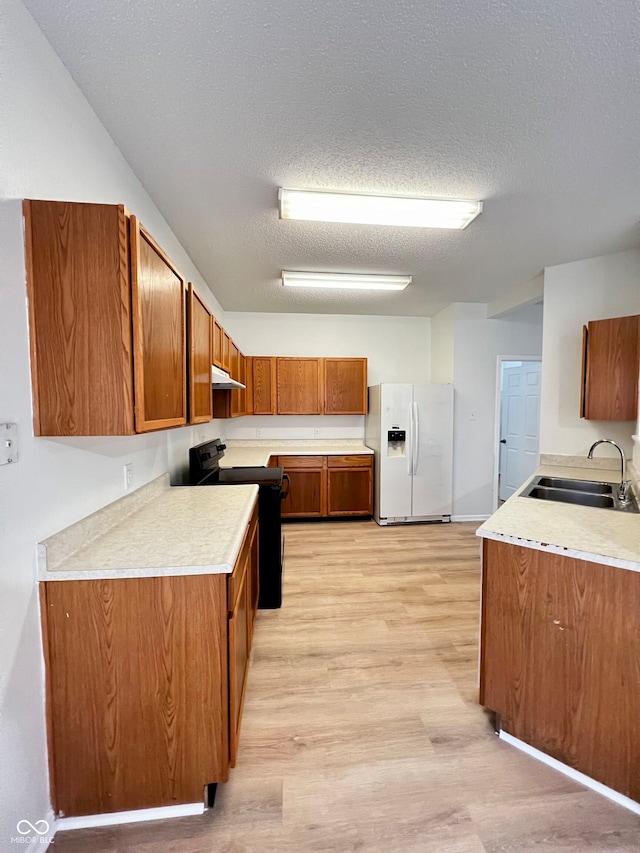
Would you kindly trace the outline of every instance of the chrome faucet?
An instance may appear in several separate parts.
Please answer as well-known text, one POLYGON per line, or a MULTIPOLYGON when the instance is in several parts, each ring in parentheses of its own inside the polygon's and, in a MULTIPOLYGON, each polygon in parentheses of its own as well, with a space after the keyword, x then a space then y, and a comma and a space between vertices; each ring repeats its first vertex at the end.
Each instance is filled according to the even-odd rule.
POLYGON ((588 453, 588 459, 592 459, 594 450, 599 444, 606 443, 613 445, 617 449, 620 454, 621 460, 621 481, 618 490, 618 498, 623 503, 627 503, 632 500, 632 496, 630 488, 630 482, 626 478, 626 466, 624 454, 622 450, 616 442, 610 439, 602 439, 593 443, 588 453))

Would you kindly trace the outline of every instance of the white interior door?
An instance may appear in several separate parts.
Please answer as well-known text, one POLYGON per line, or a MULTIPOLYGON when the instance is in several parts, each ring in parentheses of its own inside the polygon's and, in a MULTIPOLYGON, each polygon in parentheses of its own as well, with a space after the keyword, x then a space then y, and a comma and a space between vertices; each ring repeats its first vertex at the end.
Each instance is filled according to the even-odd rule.
POLYGON ((541 362, 524 362, 519 366, 503 368, 502 375, 500 435, 499 494, 500 500, 506 500, 530 477, 539 465, 540 382, 541 372, 541 362))
POLYGON ((414 428, 412 516, 417 517, 451 515, 452 493, 453 401, 453 386, 449 384, 414 385, 414 428))

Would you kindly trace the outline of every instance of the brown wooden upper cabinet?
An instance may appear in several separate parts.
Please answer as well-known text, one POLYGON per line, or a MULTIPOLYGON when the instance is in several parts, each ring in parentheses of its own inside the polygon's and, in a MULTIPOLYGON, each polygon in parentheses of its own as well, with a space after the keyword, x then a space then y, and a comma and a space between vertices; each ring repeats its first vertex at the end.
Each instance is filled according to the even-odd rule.
POLYGON ((635 421, 638 413, 638 382, 640 370, 640 338, 639 333, 640 315, 592 321, 583 329, 583 355, 581 397, 581 417, 594 420, 619 421, 635 421))
POLYGON ((232 418, 253 414, 253 401, 251 389, 252 385, 251 366, 251 359, 242 354, 232 339, 228 338, 228 344, 231 355, 230 362, 231 369, 229 372, 231 377, 246 386, 242 389, 213 389, 213 417, 218 418, 232 418))
POLYGON ((270 366, 265 358, 261 359, 261 365, 254 367, 254 413, 351 415, 356 414, 365 414, 367 410, 367 358, 283 358, 279 357, 275 359, 276 365, 276 384, 275 407, 271 412, 263 410, 274 403, 269 391, 273 380, 270 366), (256 369, 260 370, 260 384, 256 380, 256 369), (256 401, 259 394, 258 404, 262 411, 256 411, 256 401))
POLYGON ((253 414, 258 415, 277 415, 276 372, 276 357, 253 356, 252 361, 252 380, 253 414))
POLYGON ((186 346, 185 309, 186 284, 184 279, 163 251, 143 228, 135 216, 130 217, 132 300, 135 391, 135 427, 138 432, 183 425, 187 422, 186 366, 185 361, 186 346))
POLYGON ((244 356, 244 379, 243 381, 246 386, 246 389, 244 393, 244 404, 245 414, 250 415, 254 415, 253 382, 253 356, 244 356))
POLYGON ((35 435, 122 435, 187 424, 186 349, 186 282, 159 246, 123 206, 33 200, 24 202, 27 275, 35 435))
POLYGON ((367 358, 324 358, 324 414, 342 414, 346 415, 361 414, 367 414, 367 358))
POLYGON ((212 316, 211 322, 212 324, 212 364, 222 369, 223 365, 223 337, 224 331, 222 327, 215 317, 212 316))
POLYGON ((231 341, 230 337, 226 331, 222 328, 222 345, 221 366, 223 370, 230 372, 231 364, 231 341))
MULTIPOLYGON (((245 385, 246 375, 246 358, 238 349, 235 344, 231 340, 232 358, 232 367, 231 374, 232 378, 245 385)), ((235 389, 230 391, 230 413, 231 417, 245 416, 246 412, 246 389, 235 389)))
POLYGON ((211 350, 212 346, 211 336, 212 328, 211 315, 207 306, 200 298, 190 282, 188 286, 188 365, 189 387, 189 424, 208 422, 212 419, 211 350))
POLYGON ((278 357, 276 363, 277 414, 313 414, 317 415, 323 413, 323 380, 322 359, 318 358, 302 358, 278 357))

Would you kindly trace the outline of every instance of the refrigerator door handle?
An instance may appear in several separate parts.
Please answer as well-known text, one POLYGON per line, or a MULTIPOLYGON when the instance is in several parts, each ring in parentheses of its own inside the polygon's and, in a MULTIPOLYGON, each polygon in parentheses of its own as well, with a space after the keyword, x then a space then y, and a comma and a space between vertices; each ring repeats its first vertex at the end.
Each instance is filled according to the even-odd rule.
POLYGON ((413 430, 414 434, 413 439, 413 470, 414 476, 417 472, 419 451, 419 415, 418 402, 413 402, 414 421, 413 430))
POLYGON ((411 477, 413 473, 413 457, 414 435, 413 412, 413 403, 410 403, 408 412, 409 420, 409 440, 410 446, 406 455, 407 461, 407 475, 411 477))

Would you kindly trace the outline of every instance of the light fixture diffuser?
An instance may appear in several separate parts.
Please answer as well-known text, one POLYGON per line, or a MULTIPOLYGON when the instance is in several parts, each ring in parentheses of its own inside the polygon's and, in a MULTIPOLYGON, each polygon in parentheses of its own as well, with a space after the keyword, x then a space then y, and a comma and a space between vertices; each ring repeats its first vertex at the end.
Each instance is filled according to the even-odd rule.
POLYGON ((483 204, 479 201, 390 196, 279 188, 280 218, 316 221, 454 229, 463 229, 482 212, 483 204))
POLYGON ((411 282, 413 278, 409 275, 387 275, 334 273, 287 271, 282 271, 282 282, 284 286, 293 287, 343 289, 376 290, 404 290, 411 282))

